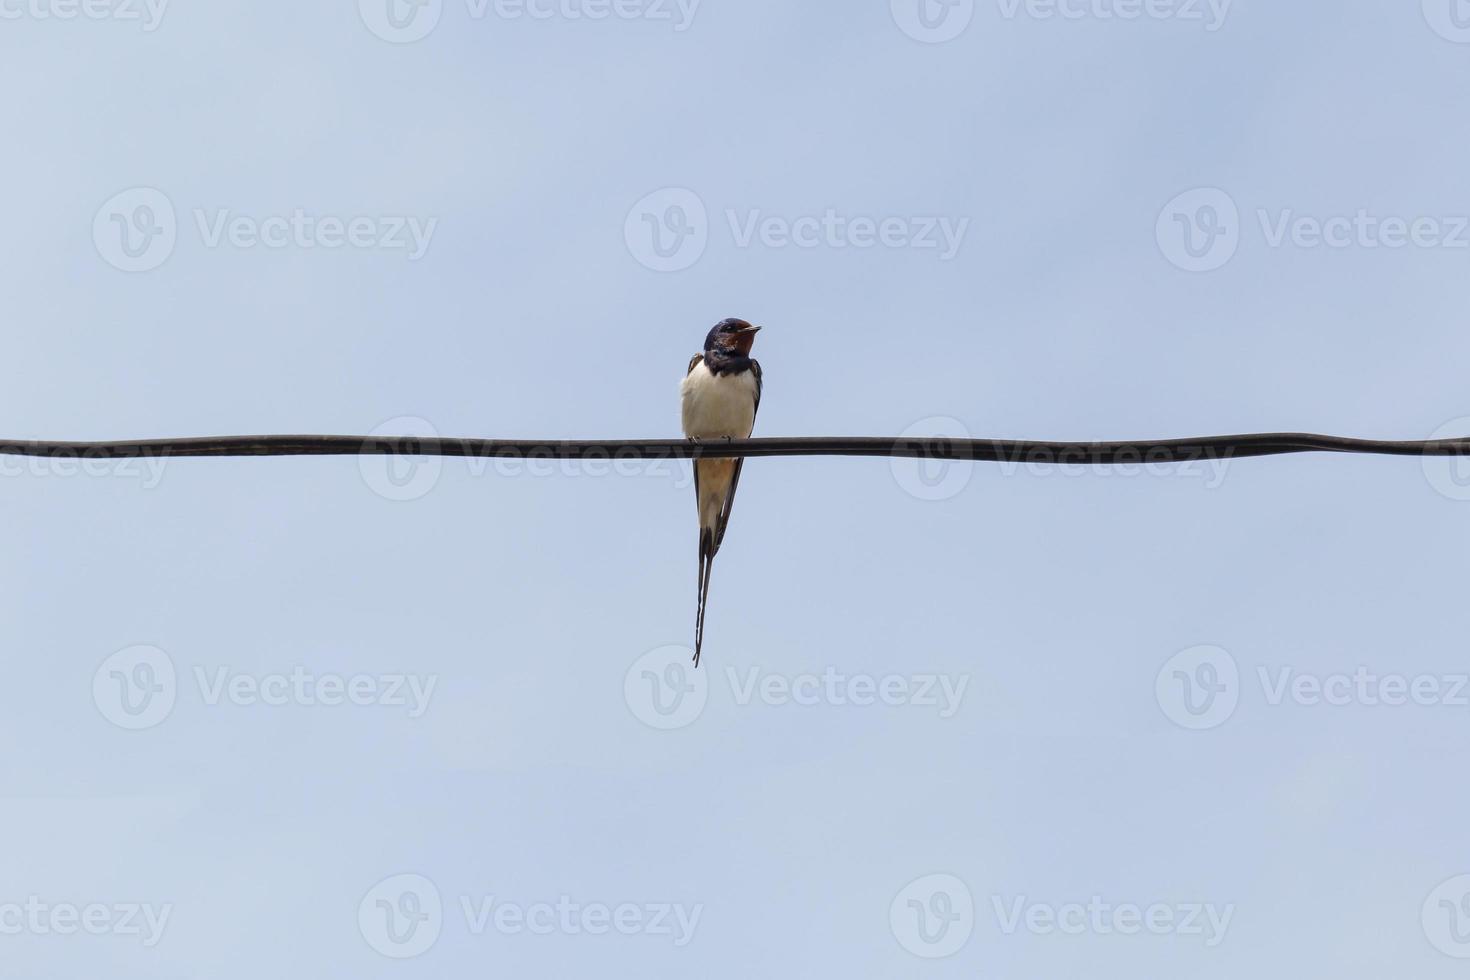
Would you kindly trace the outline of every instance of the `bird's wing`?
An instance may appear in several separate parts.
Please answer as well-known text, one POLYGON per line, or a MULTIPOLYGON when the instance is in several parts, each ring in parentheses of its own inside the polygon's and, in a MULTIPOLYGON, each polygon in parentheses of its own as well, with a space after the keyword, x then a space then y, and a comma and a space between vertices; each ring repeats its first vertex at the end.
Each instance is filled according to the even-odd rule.
POLYGON ((696 366, 703 360, 703 353, 694 355, 689 364, 686 372, 686 376, 691 373, 696 366))
MULTIPOLYGON (((744 463, 744 457, 736 459, 730 485, 718 519, 713 549, 717 552, 723 539, 730 516, 744 463)), ((752 418, 752 427, 758 413, 763 390, 763 380, 762 371, 758 361, 752 360, 751 370, 756 382, 755 400, 752 418)))

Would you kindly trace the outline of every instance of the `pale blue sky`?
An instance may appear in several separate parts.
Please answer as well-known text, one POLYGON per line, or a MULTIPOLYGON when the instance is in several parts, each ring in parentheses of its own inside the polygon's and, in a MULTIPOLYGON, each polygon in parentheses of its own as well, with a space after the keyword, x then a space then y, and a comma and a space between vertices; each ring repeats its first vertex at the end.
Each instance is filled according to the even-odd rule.
MULTIPOLYGON (((0 974, 30 978, 618 976, 1457 978, 1470 951, 1463 750, 1470 710, 1457 686, 1470 667, 1463 617, 1470 506, 1454 474, 1405 459, 1288 457, 1195 472, 1073 474, 982 465, 937 484, 879 459, 765 459, 750 463, 715 575, 700 677, 664 672, 663 650, 691 642, 696 538, 693 492, 681 470, 549 473, 448 463, 393 473, 348 459, 174 461, 159 473, 4 464, 0 609, 7 627, 0 732, 9 748, 0 811, 0 974), (1063 935, 1043 923, 1093 901, 1229 914, 1222 932, 1119 935, 1115 918, 1063 935), (1363 669, 1436 691, 1429 704, 1373 704, 1394 682, 1314 705, 1311 685, 1363 669), (628 935, 516 928, 563 898, 593 918, 629 902, 628 935), (98 915, 100 936, 42 934, 26 903, 98 915), (1235 711, 1181 707, 1175 671, 1224 685, 1235 711), (444 911, 393 939, 407 873, 444 911), (339 678, 372 704, 327 706, 293 686, 292 675, 339 678), (121 922, 132 904, 168 913, 153 945, 121 922), (167 694, 130 716, 117 698, 149 676, 167 694), (907 905, 960 915, 945 933, 907 905)), ((677 434, 677 380, 711 324, 729 315, 758 321, 766 386, 758 435, 883 434, 957 426, 975 436, 1130 439, 1292 428, 1390 439, 1469 431, 1465 162, 1470 10, 1460 0, 1185 3, 1065 0, 1064 8, 997 0, 927 10, 890 3, 624 0, 602 21, 569 4, 396 6, 401 41, 378 2, 154 4, 92 0, 93 18, 57 19, 67 0, 0 0, 0 181, 6 336, 0 436, 69 439, 431 428, 445 435, 618 438, 677 434), (1435 219, 1432 244, 1311 246, 1310 223, 1362 213, 1375 221, 1435 219), (1205 203, 1227 223, 1204 272, 1185 272, 1179 219, 1206 228, 1205 203), (645 217, 695 234, 658 272, 645 217), (929 222, 962 233, 955 254, 921 245, 929 222), (425 233, 422 256, 392 246, 400 221, 425 233)))

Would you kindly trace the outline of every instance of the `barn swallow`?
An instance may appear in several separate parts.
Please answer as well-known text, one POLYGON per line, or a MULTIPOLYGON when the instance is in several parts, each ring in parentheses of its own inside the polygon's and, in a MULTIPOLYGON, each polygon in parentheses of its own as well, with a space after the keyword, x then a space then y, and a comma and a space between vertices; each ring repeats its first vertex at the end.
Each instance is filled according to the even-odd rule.
MULTIPOLYGON (((762 374, 760 364, 749 356, 759 327, 740 319, 725 319, 707 334, 703 353, 693 357, 681 386, 682 425, 685 436, 695 442, 714 439, 750 438, 762 395, 762 374)), ((699 539, 698 594, 694 662, 697 669, 700 660, 706 608, 712 564, 725 534, 744 462, 743 458, 696 460, 693 465, 700 530, 699 539)))

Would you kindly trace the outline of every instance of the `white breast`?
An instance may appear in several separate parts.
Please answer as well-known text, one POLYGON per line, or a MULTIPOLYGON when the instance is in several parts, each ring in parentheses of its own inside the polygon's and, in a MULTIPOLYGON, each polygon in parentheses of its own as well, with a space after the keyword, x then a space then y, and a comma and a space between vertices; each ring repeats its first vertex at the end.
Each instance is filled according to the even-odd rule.
POLYGON ((748 438, 752 432, 755 415, 756 378, 752 372, 715 376, 701 360, 681 384, 683 430, 686 437, 707 439, 727 437, 734 438, 748 438))

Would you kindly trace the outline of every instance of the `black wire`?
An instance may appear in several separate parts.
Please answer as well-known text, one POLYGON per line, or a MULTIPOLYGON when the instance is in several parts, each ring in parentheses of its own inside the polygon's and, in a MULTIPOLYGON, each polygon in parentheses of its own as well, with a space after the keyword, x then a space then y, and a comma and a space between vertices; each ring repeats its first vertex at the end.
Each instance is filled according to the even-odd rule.
POLYGON ((728 441, 650 440, 509 440, 378 436, 260 435, 103 442, 18 441, 0 442, 0 455, 92 459, 377 455, 399 455, 520 459, 651 460, 709 457, 845 456, 987 461, 1032 464, 1097 465, 1189 462, 1317 452, 1401 456, 1470 456, 1470 439, 1426 441, 1379 441, 1301 433, 1270 433, 1153 441, 1081 442, 894 437, 766 438, 728 441))

